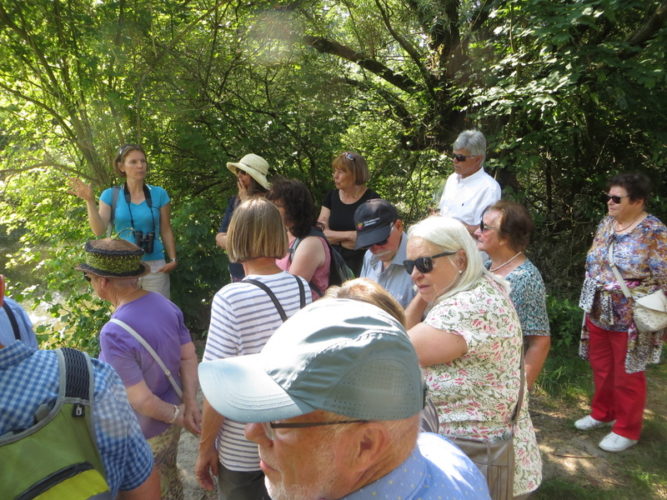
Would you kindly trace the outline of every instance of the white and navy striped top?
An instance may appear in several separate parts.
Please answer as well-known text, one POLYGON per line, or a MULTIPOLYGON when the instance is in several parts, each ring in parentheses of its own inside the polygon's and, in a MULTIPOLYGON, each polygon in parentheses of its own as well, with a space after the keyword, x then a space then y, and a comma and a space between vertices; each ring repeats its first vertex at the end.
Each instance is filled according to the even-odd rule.
MULTIPOLYGON (((210 324, 203 359, 207 361, 236 356, 258 353, 263 347, 273 333, 282 323, 279 313, 266 292, 255 285, 241 281, 229 284, 218 291, 213 299, 210 324)), ((226 418, 217 437, 217 447, 220 461, 226 469, 237 471, 259 471, 259 460, 257 444, 246 440, 244 436, 244 424, 226 418)), ((300 305, 299 288, 294 276, 285 272, 270 275, 249 275, 248 277, 265 283, 273 292, 289 317, 298 311, 300 305)), ((308 284, 303 278, 299 278, 304 285, 307 305, 313 299, 308 284)))

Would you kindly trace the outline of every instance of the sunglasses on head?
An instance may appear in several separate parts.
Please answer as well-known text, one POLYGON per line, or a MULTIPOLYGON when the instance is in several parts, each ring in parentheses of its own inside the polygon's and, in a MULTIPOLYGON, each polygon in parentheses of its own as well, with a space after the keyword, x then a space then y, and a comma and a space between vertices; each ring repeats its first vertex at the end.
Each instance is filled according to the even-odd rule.
POLYGON ((620 204, 622 200, 622 198, 628 197, 628 195, 623 196, 613 195, 609 195, 606 193, 602 193, 601 195, 601 199, 604 203, 608 203, 610 200, 615 204, 620 204))
POLYGON ((404 260, 403 264, 408 274, 412 274, 414 268, 416 267, 419 272, 423 274, 430 273, 433 269, 433 259, 441 257, 448 256, 456 254, 456 251, 447 251, 428 257, 420 257, 414 260, 404 260))
POLYGON ((463 162, 470 158, 477 156, 478 155, 466 155, 456 154, 452 154, 453 161, 454 160, 459 162, 463 162))

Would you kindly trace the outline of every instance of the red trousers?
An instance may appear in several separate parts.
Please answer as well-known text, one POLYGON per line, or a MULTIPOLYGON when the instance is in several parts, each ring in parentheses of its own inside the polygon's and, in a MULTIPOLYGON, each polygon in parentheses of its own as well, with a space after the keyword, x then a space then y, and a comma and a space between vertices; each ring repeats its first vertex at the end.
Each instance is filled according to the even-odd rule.
POLYGON ((616 420, 612 431, 619 435, 629 439, 638 440, 640 435, 646 398, 646 381, 644 372, 640 372, 629 374, 625 372, 625 360, 627 348, 627 332, 616 332, 603 329, 592 324, 587 318, 586 327, 590 335, 589 348, 589 359, 593 373, 595 389, 591 405, 592 409, 591 415, 594 419, 605 422, 616 420))

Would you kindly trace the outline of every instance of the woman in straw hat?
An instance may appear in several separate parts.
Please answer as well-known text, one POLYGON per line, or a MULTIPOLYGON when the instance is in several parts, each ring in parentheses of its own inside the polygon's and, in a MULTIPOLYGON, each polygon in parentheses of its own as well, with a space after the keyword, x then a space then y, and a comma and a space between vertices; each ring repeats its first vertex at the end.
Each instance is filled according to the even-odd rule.
POLYGON ((100 359, 112 365, 120 376, 126 388, 129 401, 135 411, 144 435, 151 446, 160 476, 162 499, 183 499, 183 490, 176 461, 179 438, 182 426, 198 435, 201 417, 195 398, 197 387, 197 360, 195 349, 179 308, 160 294, 147 291, 139 287, 137 279, 149 272, 149 266, 140 260, 144 251, 132 243, 118 239, 90 240, 86 245, 86 259, 75 268, 82 271, 98 296, 112 304, 116 310, 100 332, 100 359))
MULTIPOLYGON (((237 162, 228 162, 227 167, 237 179, 237 195, 230 198, 224 215, 221 221, 216 238, 216 244, 225 251, 227 250, 227 233, 235 208, 242 202, 253 196, 262 196, 267 192, 270 187, 267 177, 269 166, 267 162, 261 157, 252 153, 246 155, 237 162)), ((245 275, 241 264, 230 262, 228 266, 231 281, 240 281, 245 275)))
POLYGON ((143 289, 160 293, 170 299, 170 282, 169 273, 176 268, 176 247, 170 220, 170 197, 162 187, 150 185, 145 182, 149 170, 145 152, 141 146, 134 144, 126 144, 118 150, 114 163, 117 173, 126 180, 122 186, 109 188, 102 192, 98 208, 91 186, 76 178, 70 179, 70 192, 86 202, 89 224, 96 236, 109 235, 111 229, 121 238, 138 245, 144 250, 143 261, 149 265, 151 271, 139 281, 143 289))

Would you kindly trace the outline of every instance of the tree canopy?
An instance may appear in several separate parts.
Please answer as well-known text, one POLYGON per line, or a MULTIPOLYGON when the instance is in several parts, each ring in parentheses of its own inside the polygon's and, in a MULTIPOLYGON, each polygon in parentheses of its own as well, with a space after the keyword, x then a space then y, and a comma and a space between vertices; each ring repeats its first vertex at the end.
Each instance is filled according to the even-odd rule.
POLYGON ((99 190, 115 182, 110 162, 120 144, 139 141, 148 150, 152 183, 167 187, 172 199, 180 267, 174 277, 174 298, 195 328, 205 328, 209 298, 226 281, 224 255, 214 247, 213 236, 234 181, 223 166, 251 151, 266 157, 275 173, 304 180, 319 200, 330 186, 330 161, 338 152, 352 148, 370 160, 373 188, 400 207, 409 222, 425 216, 434 192, 451 169, 446 156, 456 135, 465 128, 481 128, 490 144, 486 168, 500 180, 505 195, 526 203, 538 224, 531 251, 552 292, 568 294, 578 287, 582 257, 603 207, 595 201, 607 178, 619 171, 642 170, 655 180, 654 214, 665 217, 664 185, 667 97, 665 81, 667 0, 455 0, 267 1, 77 0, 0 0, 0 166, 4 188, 0 204, 1 222, 10 239, 20 238, 20 249, 10 254, 5 267, 28 266, 34 289, 17 279, 15 292, 50 300, 49 293, 73 294, 74 300, 53 308, 61 317, 65 306, 77 318, 77 308, 91 300, 71 269, 90 233, 82 205, 64 190, 68 175, 86 178, 99 190))

